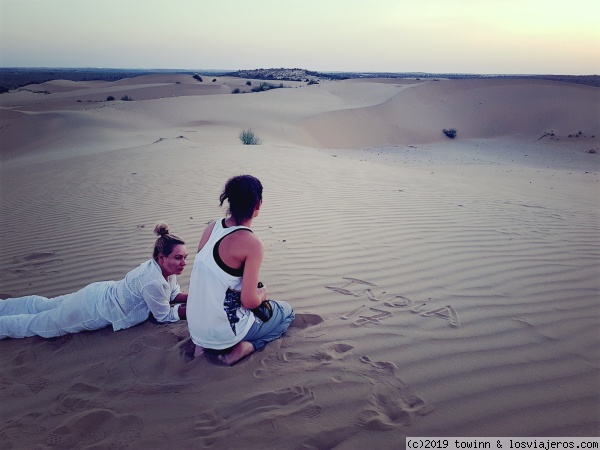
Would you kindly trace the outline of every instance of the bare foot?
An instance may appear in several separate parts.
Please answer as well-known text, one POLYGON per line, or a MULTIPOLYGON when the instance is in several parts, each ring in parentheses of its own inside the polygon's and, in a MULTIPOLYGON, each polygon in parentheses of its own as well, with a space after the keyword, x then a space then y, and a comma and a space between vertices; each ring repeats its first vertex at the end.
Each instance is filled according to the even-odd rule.
POLYGON ((241 341, 233 347, 232 351, 224 355, 220 355, 219 358, 221 361, 228 365, 232 365, 236 363, 246 356, 247 356, 254 352, 254 346, 250 342, 246 341, 241 341))

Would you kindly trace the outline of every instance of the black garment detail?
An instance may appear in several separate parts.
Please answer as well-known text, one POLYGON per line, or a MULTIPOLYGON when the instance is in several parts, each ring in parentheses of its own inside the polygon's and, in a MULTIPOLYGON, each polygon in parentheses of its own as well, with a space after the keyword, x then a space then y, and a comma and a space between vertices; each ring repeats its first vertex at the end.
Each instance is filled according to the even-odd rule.
POLYGON ((266 300, 261 303, 258 307, 251 310, 254 314, 257 317, 264 323, 268 322, 272 316, 273 312, 272 307, 269 301, 270 300, 266 300))
POLYGON ((241 293, 230 288, 228 288, 225 295, 224 304, 224 309, 226 313, 232 330, 235 336, 237 335, 236 330, 236 323, 238 323, 240 319, 237 316, 237 312, 241 305, 241 293))
MULTIPOLYGON (((238 277, 242 277, 243 275, 244 266, 238 269, 231 268, 224 263, 219 254, 218 250, 221 243, 224 238, 238 231, 245 230, 252 232, 249 228, 239 228, 224 236, 217 242, 213 248, 213 257, 218 266, 226 273, 232 276, 238 277)), ((225 224, 225 220, 223 218, 223 227, 226 228, 225 224)))

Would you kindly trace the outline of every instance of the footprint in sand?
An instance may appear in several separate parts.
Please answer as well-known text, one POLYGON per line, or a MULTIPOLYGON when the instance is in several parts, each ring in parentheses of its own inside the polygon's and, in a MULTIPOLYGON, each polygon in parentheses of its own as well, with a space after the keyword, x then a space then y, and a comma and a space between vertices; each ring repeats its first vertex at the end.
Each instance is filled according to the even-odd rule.
POLYGON ((308 417, 313 417, 321 413, 321 408, 314 404, 314 393, 307 388, 300 386, 294 386, 271 392, 265 392, 251 396, 245 399, 238 399, 223 406, 215 411, 205 411, 198 416, 192 432, 192 439, 200 437, 201 446, 208 447, 214 444, 222 434, 229 432, 233 425, 247 427, 258 426, 264 422, 268 422, 274 415, 281 417, 298 413, 308 417))
POLYGON ((3 448, 13 448, 17 449, 26 448, 38 448, 40 445, 40 437, 47 434, 48 429, 41 425, 41 413, 31 413, 24 416, 10 420, 0 425, 0 435, 3 448))
POLYGON ((234 421, 241 420, 245 420, 251 418, 258 421, 262 420, 261 416, 271 417, 273 411, 277 411, 277 415, 289 415, 303 409, 314 402, 314 393, 306 387, 298 386, 285 388, 272 392, 267 392, 255 395, 231 405, 223 409, 222 414, 225 419, 234 421))
POLYGON ((53 405, 49 410, 54 414, 61 414, 69 412, 74 412, 89 409, 93 398, 98 394, 99 389, 93 386, 83 383, 76 383, 56 397, 53 405))
POLYGON ((340 427, 323 431, 316 430, 309 439, 302 444, 302 448, 309 450, 331 449, 340 447, 343 448, 345 443, 354 435, 360 432, 360 428, 353 425, 352 426, 340 427))
POLYGON ((329 362, 340 360, 350 355, 350 351, 355 347, 344 342, 333 342, 320 346, 317 352, 312 355, 311 358, 313 361, 317 361, 321 363, 331 363, 329 362))
POLYGON ((320 346, 313 354, 307 354, 291 351, 269 355, 261 360, 261 368, 254 371, 253 375, 257 378, 265 378, 286 370, 292 371, 299 370, 295 363, 302 364, 304 370, 312 370, 320 366, 331 364, 332 362, 340 360, 350 355, 353 346, 344 342, 331 342, 320 346))
POLYGON ((300 313, 296 313, 295 317, 291 324, 290 323, 290 328, 304 329, 321 323, 325 320, 321 316, 314 314, 300 313))
POLYGON ((34 377, 32 378, 28 378, 23 381, 23 383, 27 385, 32 393, 36 394, 45 388, 50 383, 48 379, 40 377, 34 377))
POLYGON ((144 427, 142 419, 137 416, 126 414, 119 414, 107 409, 92 409, 72 415, 51 431, 46 441, 46 445, 65 448, 125 448, 141 436, 144 427))
MULTIPOLYGON (((213 411, 205 411, 197 417, 193 430, 193 436, 210 437, 220 432, 228 430, 228 425, 225 419, 213 411)), ((212 444, 212 441, 208 441, 203 444, 212 444)))
POLYGON ((372 395, 367 406, 359 416, 360 423, 369 430, 378 431, 388 430, 400 425, 410 425, 414 414, 425 415, 433 412, 434 407, 426 404, 422 398, 414 394, 403 380, 397 376, 398 368, 394 363, 383 361, 379 362, 373 361, 367 356, 362 356, 359 360, 375 369, 364 375, 373 383, 372 395))

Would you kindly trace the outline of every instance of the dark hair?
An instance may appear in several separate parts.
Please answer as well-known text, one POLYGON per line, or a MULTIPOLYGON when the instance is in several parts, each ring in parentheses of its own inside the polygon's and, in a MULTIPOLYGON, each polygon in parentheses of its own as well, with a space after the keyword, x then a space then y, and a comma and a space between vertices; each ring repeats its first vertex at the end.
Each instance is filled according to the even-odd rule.
POLYGON ((153 259, 158 260, 159 253, 165 256, 170 255, 176 245, 185 245, 185 242, 180 238, 176 236, 169 233, 169 224, 161 222, 156 225, 154 229, 154 233, 159 236, 155 242, 153 253, 153 259))
POLYGON ((256 178, 250 175, 241 175, 229 179, 225 185, 223 192, 220 196, 220 207, 224 202, 227 198, 229 205, 228 211, 238 226, 244 221, 252 218, 256 207, 262 199, 262 192, 263 188, 261 182, 256 178))

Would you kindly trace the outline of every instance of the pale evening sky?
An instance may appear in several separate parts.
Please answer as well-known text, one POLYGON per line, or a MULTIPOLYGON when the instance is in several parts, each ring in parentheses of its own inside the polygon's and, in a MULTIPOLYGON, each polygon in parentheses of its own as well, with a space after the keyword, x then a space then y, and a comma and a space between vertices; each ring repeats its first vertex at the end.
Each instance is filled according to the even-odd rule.
POLYGON ((319 71, 354 71, 507 74, 600 74, 600 0, 244 0, 0 0, 0 67, 86 67, 121 68, 224 69, 228 70, 283 67, 296 67, 319 71))

